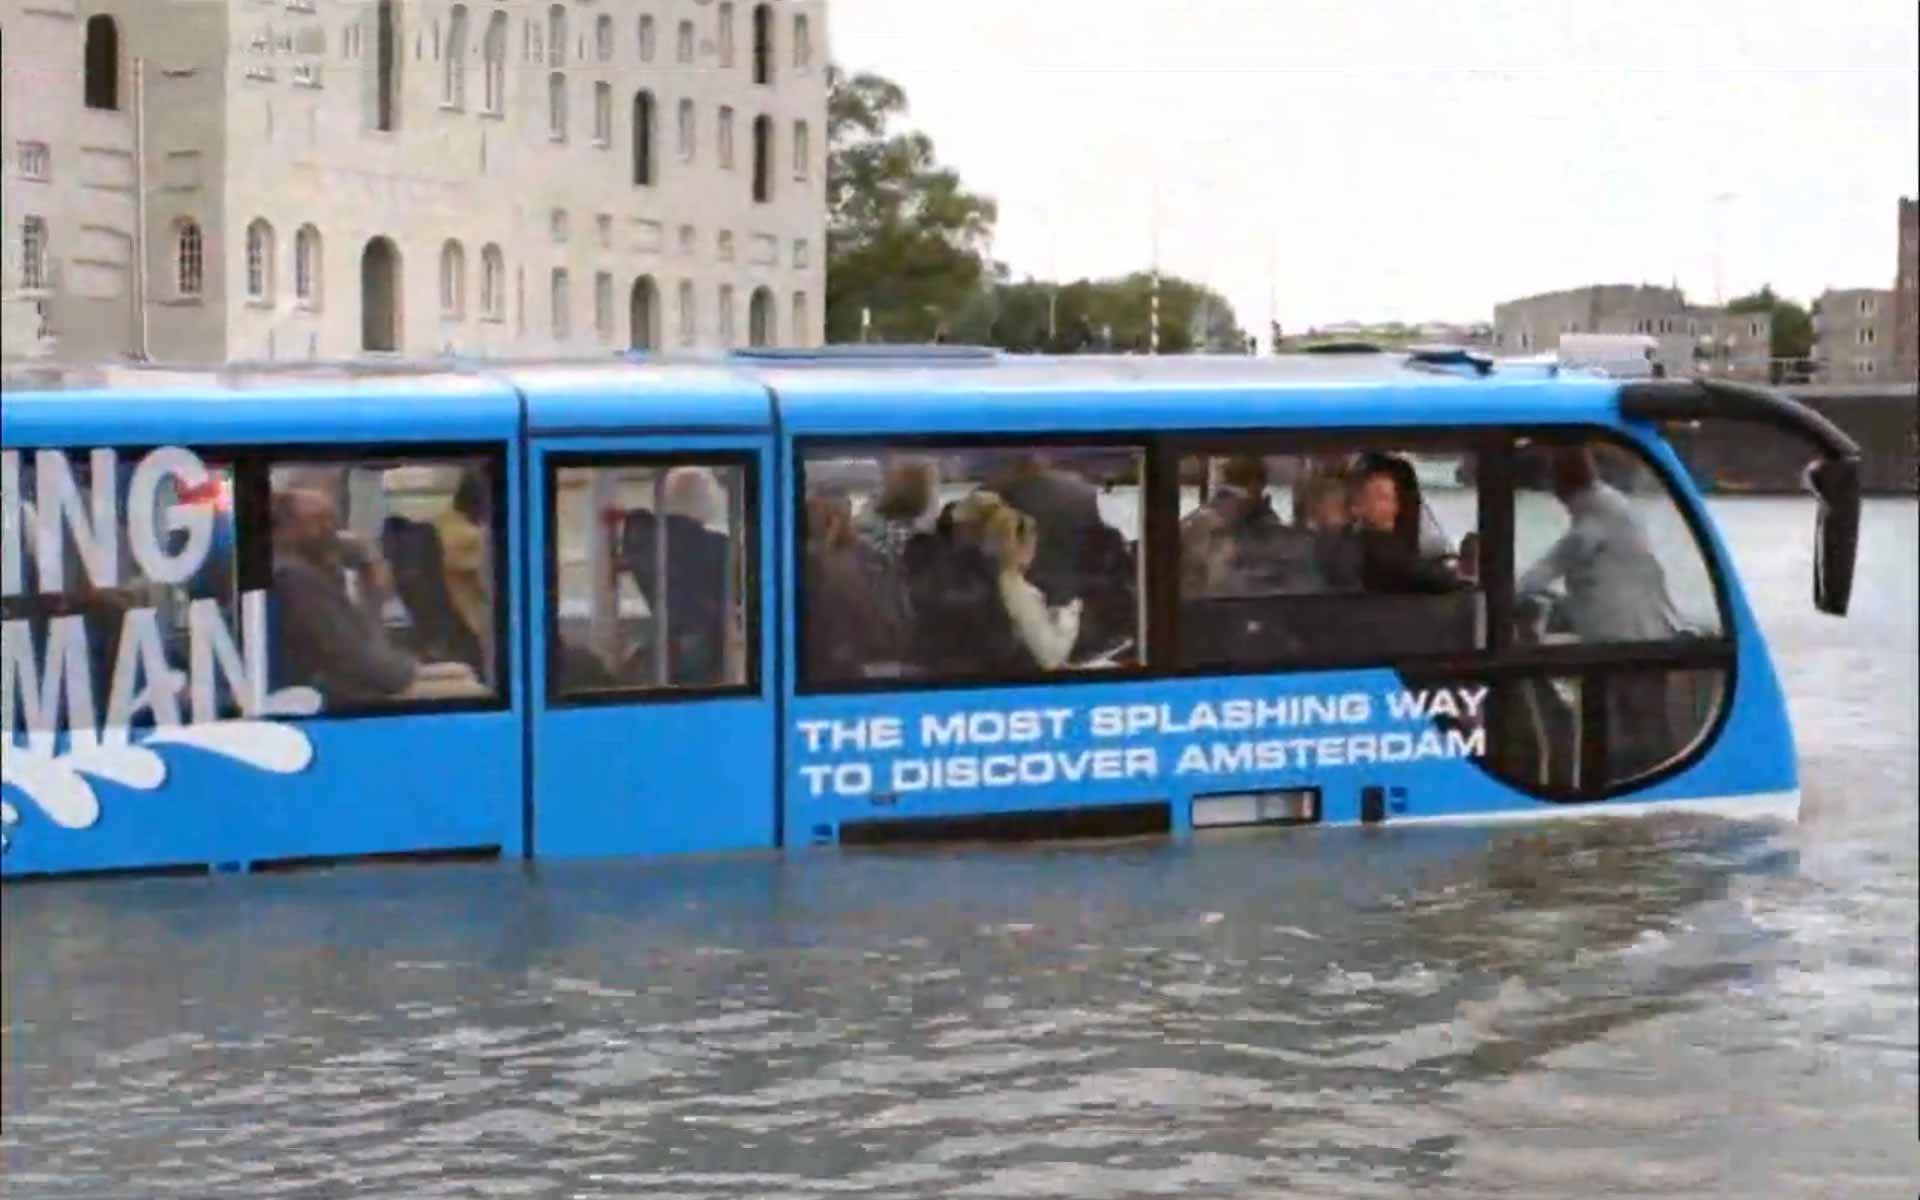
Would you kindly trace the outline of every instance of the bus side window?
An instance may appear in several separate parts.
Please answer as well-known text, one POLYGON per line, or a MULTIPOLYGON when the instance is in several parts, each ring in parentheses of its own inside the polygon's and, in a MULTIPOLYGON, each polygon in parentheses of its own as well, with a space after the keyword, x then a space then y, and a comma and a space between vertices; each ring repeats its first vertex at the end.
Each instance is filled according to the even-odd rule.
MULTIPOLYGON (((5 505, 22 572, 18 593, 0 599, 0 616, 25 634, 26 651, 43 678, 51 623, 60 618, 81 618, 87 678, 66 687, 85 687, 96 727, 108 718, 122 636, 132 621, 151 621, 167 665, 184 681, 190 668, 189 604, 196 599, 215 601, 223 627, 231 629, 237 606, 238 575, 233 465, 208 453, 192 452, 206 474, 197 484, 183 488, 177 476, 163 475, 146 511, 136 511, 131 484, 145 450, 116 449, 112 477, 95 480, 90 448, 71 448, 53 452, 15 450, 20 494, 5 505), (134 550, 133 529, 152 531, 163 554, 179 554, 188 536, 166 516, 183 507, 209 511, 211 532, 205 552, 185 579, 167 583, 148 576, 134 550), (69 515, 55 524, 57 541, 44 561, 37 531, 43 506, 51 504, 69 515), (107 529, 92 526, 97 491, 111 492, 115 523, 107 529), (75 509, 87 515, 81 528, 73 525, 75 509), (58 575, 58 590, 40 590, 58 575), (49 468, 47 479, 38 477, 43 460, 49 468)), ((168 692, 181 720, 236 716, 235 700, 224 676, 216 674, 213 681, 214 714, 194 713, 189 691, 168 692)), ((137 729, 154 723, 154 709, 144 705, 125 715, 137 729)), ((157 695, 155 689, 143 688, 136 694, 157 695)))
POLYGON ((1514 562, 1521 623, 1515 634, 1519 641, 1573 639, 1589 644, 1660 641, 1688 637, 1719 637, 1723 629, 1712 577, 1692 529, 1659 476, 1636 453, 1606 440, 1523 445, 1516 459, 1514 562))
POLYGON ((270 530, 276 684, 314 687, 329 712, 499 698, 499 576, 503 544, 494 502, 497 460, 485 457, 411 455, 275 462, 270 472, 270 530))
POLYGON ((738 688, 748 684, 748 616, 757 581, 752 544, 748 465, 746 458, 664 462, 657 458, 597 457, 589 463, 570 457, 552 472, 554 527, 549 543, 555 603, 549 634, 550 689, 557 698, 636 692, 738 688))
POLYGON ((1101 671, 1145 661, 1144 447, 1132 445, 989 444, 892 446, 864 443, 805 450, 801 543, 800 646, 803 687, 829 687, 868 680, 1018 679, 1062 671, 1101 671))
POLYGON ((1665 482, 1638 450, 1609 438, 1573 438, 1520 442, 1514 461, 1514 646, 1538 651, 1600 646, 1635 647, 1641 655, 1602 667, 1541 671, 1499 681, 1489 706, 1492 734, 1489 762, 1494 772, 1523 787, 1571 800, 1593 797, 1671 766, 1699 744, 1724 708, 1731 652, 1710 563, 1692 527, 1665 482))
POLYGON ((1180 460, 1180 665, 1232 670, 1322 661, 1387 661, 1399 655, 1481 649, 1485 644, 1485 608, 1478 577, 1478 490, 1475 456, 1470 450, 1441 443, 1399 447, 1359 442, 1269 455, 1229 445, 1180 460))

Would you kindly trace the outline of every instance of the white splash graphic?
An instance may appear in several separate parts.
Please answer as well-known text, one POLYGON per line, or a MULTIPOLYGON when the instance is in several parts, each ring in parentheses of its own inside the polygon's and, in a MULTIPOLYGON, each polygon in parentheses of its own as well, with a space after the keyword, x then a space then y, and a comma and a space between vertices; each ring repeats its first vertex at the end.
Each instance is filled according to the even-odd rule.
MULTIPOLYGON (((154 791, 167 779, 166 762, 151 746, 183 746, 220 756, 257 770, 289 775, 305 769, 313 759, 312 743, 302 728, 273 721, 246 718, 157 728, 136 744, 100 745, 56 755, 38 753, 21 744, 9 744, 0 758, 0 783, 15 787, 59 826, 71 829, 89 828, 99 819, 100 805, 89 776, 137 790, 154 791)), ((307 716, 321 711, 321 695, 312 688, 293 686, 267 695, 264 714, 278 717, 307 716)), ((19 822, 15 807, 0 801, 0 826, 11 828, 19 822)))
MULTIPOLYGON (((268 691, 269 596, 266 588, 242 590, 231 603, 174 592, 177 605, 164 616, 154 589, 186 589, 209 562, 220 512, 233 520, 231 489, 194 452, 178 446, 144 452, 125 474, 118 449, 92 448, 79 470, 62 449, 0 450, 0 596, 61 595, 83 584, 130 599, 105 647, 95 643, 108 612, 63 612, 0 620, 0 786, 13 788, 57 826, 75 830, 93 827, 101 815, 95 780, 138 791, 155 792, 169 781, 168 761, 156 749, 179 745, 260 771, 285 775, 305 770, 314 758, 307 732, 273 718, 314 716, 323 698, 310 686, 268 691), (245 714, 235 719, 215 719, 222 680, 245 714), (95 679, 96 650, 110 650, 111 678, 95 679), (152 728, 130 730, 135 713, 150 713, 152 728), (30 561, 38 572, 30 590, 24 567, 30 561)), ((8 847, 21 810, 10 803, 0 808, 0 850, 8 847)))

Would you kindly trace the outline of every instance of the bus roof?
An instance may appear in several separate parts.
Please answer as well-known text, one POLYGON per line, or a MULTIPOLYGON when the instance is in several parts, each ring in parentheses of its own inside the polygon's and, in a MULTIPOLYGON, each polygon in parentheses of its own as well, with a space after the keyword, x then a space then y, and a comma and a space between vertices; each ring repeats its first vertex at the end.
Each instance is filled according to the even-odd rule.
POLYGON ((6 377, 5 440, 14 445, 304 441, 428 441, 509 435, 524 418, 534 434, 588 434, 626 430, 753 431, 782 426, 805 435, 1018 433, 1336 425, 1435 426, 1618 421, 1618 382, 1560 375, 1533 363, 1500 363, 1452 350, 1275 356, 1020 356, 969 347, 864 347, 739 352, 728 356, 241 365, 201 370, 136 366, 10 369, 6 377))
POLYGON ((1265 425, 1350 425, 1447 426, 1523 421, 1541 423, 1618 421, 1617 385, 1601 379, 1568 379, 1530 365, 1513 371, 1442 362, 1422 362, 1407 354, 1369 353, 1289 356, 1074 357, 1002 356, 988 360, 890 363, 883 369, 826 358, 765 364, 759 375, 777 395, 782 426, 800 434, 951 432, 1091 432, 1116 429, 1241 428, 1265 425))
POLYGON ((294 367, 240 365, 212 370, 119 366, 9 372, 0 434, 9 445, 116 445, 451 441, 508 436, 520 426, 519 398, 505 382, 447 364, 312 364, 294 367))

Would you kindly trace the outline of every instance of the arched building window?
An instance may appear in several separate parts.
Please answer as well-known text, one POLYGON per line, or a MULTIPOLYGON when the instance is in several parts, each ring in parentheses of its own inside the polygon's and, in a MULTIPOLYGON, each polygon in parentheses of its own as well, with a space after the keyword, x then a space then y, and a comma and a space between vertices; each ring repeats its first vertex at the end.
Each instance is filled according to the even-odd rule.
POLYGON ((596 81, 594 85, 593 138, 595 145, 602 148, 609 147, 611 143, 613 117, 612 108, 613 98, 612 85, 605 81, 596 81))
POLYGON ((612 16, 603 14, 596 18, 595 29, 595 48, 597 61, 604 63, 611 62, 614 52, 614 28, 612 16))
POLYGON ((376 352, 395 352, 399 344, 401 277, 401 258, 395 243, 383 236, 377 236, 366 242, 361 259, 362 350, 376 352))
POLYGON ((757 203, 765 203, 770 200, 772 188, 773 136, 773 124, 771 118, 763 114, 755 118, 753 129, 753 163, 752 200, 757 203))
POLYGON ((508 21, 505 12, 495 11, 490 18, 484 44, 484 79, 486 112, 497 115, 503 113, 505 106, 508 21))
POLYGON ((296 234, 295 251, 295 299, 297 304, 310 309, 318 308, 320 300, 321 262, 321 245, 319 232, 312 224, 300 226, 296 234))
POLYGON ((459 241, 450 238, 443 244, 440 261, 440 303, 443 316, 454 318, 464 317, 465 308, 465 268, 464 249, 459 241))
POLYGON ((248 299, 256 302, 269 300, 273 291, 274 239, 271 225, 263 218, 252 221, 246 229, 246 292, 248 299))
POLYGON ((204 249, 201 229, 197 222, 190 219, 182 219, 175 223, 175 293, 182 298, 199 298, 204 292, 204 249))
POLYGON ((797 291, 792 294, 789 338, 794 346, 809 346, 813 340, 810 329, 810 318, 807 298, 805 292, 797 291))
POLYGON ((694 102, 690 99, 681 99, 678 106, 677 139, 678 156, 682 162, 690 162, 694 160, 697 131, 696 126, 696 114, 694 102))
POLYGON ((482 273, 480 302, 483 318, 494 321, 503 321, 505 312, 505 285, 504 260, 501 248, 497 244, 489 243, 482 250, 482 273))
POLYGON ((596 338, 604 343, 612 341, 614 333, 614 290, 612 274, 605 272, 596 272, 594 284, 594 324, 596 338))
POLYGON ((655 124, 655 101, 650 91, 642 90, 635 94, 633 105, 633 181, 636 186, 651 186, 655 181, 654 154, 655 124))
POLYGON ((89 17, 85 27, 84 66, 84 101, 87 108, 117 111, 120 70, 119 37, 116 23, 112 17, 104 14, 89 17))
POLYGON ((735 51, 735 4, 724 1, 717 6, 717 39, 718 65, 722 68, 730 68, 734 65, 735 51))
POLYGON ((659 299, 657 286, 651 276, 636 277, 630 291, 629 304, 629 347, 634 350, 651 350, 659 345, 659 299))
POLYGON ((377 0, 375 11, 376 31, 376 73, 374 83, 374 129, 391 132, 396 126, 398 103, 398 75, 400 60, 398 17, 394 0, 377 0))
POLYGON ((558 142, 565 141, 567 136, 567 100, 565 75, 555 70, 548 75, 549 139, 558 142))
POLYGON ((564 268, 554 268, 551 274, 551 333, 554 340, 563 341, 570 337, 570 283, 568 270, 564 268))
POLYGON ((22 227, 22 266, 21 287, 30 290, 44 289, 49 286, 48 251, 48 228, 45 219, 35 214, 25 217, 22 227))
POLYGON ((806 71, 812 66, 812 48, 809 18, 805 13, 795 15, 793 22, 793 65, 796 71, 806 71))
POLYGON ((753 83, 769 86, 773 80, 773 20, 771 4, 761 2, 753 9, 753 83))
POLYGON ((655 18, 650 14, 641 14, 638 23, 638 57, 643 64, 652 62, 655 52, 655 18))
POLYGON ((692 346, 696 338, 695 286, 692 281, 683 279, 678 286, 678 303, 679 341, 682 346, 692 346))
POLYGON ((446 39, 443 84, 443 103, 454 108, 465 108, 465 63, 468 13, 465 5, 455 5, 451 11, 446 39))
POLYGON ((749 345, 753 347, 770 347, 776 344, 777 334, 775 323, 775 302, 773 294, 767 287, 761 287, 754 291, 750 300, 749 323, 749 345))
POLYGON ((567 33, 567 16, 565 6, 553 3, 548 10, 548 64, 553 67, 563 66, 565 61, 565 45, 567 33))

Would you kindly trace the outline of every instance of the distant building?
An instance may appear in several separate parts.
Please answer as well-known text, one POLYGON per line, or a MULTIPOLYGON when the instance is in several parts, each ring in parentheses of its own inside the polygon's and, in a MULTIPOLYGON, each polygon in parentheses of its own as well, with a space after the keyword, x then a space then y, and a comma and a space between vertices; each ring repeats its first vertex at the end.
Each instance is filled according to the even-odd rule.
POLYGON ((1893 347, 1892 364, 1896 379, 1920 380, 1920 200, 1904 197, 1899 200, 1897 269, 1893 294, 1893 347))
POLYGON ((1854 381, 1875 381, 1895 377, 1896 339, 1896 292, 1883 289, 1855 288, 1826 290, 1816 301, 1812 318, 1815 339, 1814 354, 1817 378, 1822 382, 1836 384, 1854 381))
POLYGON ((1298 350, 1331 343, 1364 343, 1391 349, 1424 344, 1489 348, 1492 344, 1492 329, 1491 325, 1433 321, 1411 324, 1396 322, 1374 323, 1347 321, 1311 327, 1304 332, 1289 335, 1281 341, 1281 350, 1298 350))
POLYGON ((827 55, 825 0, 596 0, 592 3, 527 0, 0 0, 4 242, 0 292, 6 356, 92 362, 124 355, 176 363, 434 354, 593 353, 619 348, 818 344, 823 332, 827 55))
POLYGON ((1501 354, 1522 355, 1552 352, 1563 334, 1637 334, 1653 337, 1658 345, 1654 359, 1668 376, 1708 373, 1763 380, 1770 370, 1772 326, 1770 313, 1730 314, 1718 308, 1689 305, 1679 288, 1620 284, 1591 286, 1539 294, 1495 306, 1492 347, 1501 354))

